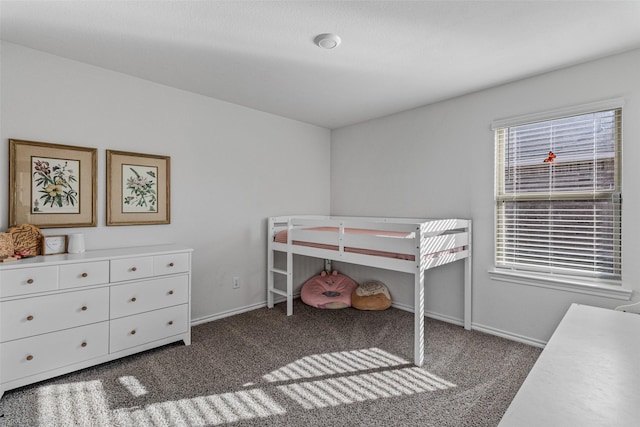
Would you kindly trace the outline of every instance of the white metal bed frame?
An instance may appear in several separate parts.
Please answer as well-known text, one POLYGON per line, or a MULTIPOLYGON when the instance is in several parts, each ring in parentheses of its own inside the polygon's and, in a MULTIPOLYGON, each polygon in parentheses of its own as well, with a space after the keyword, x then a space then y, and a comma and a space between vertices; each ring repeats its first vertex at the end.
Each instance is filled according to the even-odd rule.
POLYGON ((472 221, 461 219, 425 219, 316 216, 305 215, 272 217, 268 219, 268 277, 267 306, 273 308, 275 294, 287 298, 287 316, 293 315, 293 255, 296 254, 368 266, 414 274, 414 364, 421 367, 424 362, 424 316, 425 312, 424 295, 426 270, 460 260, 465 259, 464 312, 464 328, 471 330, 472 253, 471 249, 472 235, 472 221), (373 230, 401 231, 413 234, 411 238, 398 238, 381 235, 368 235, 345 233, 346 228, 373 230), (409 260, 349 252, 344 250, 349 247, 414 255, 414 260, 409 260), (293 244, 293 240, 338 246, 338 250, 325 249, 293 244), (274 266, 275 252, 286 252, 286 268, 281 270, 274 266), (286 291, 275 288, 275 274, 286 276, 286 291), (287 243, 278 243, 273 240, 277 232, 288 229, 287 243), (336 227, 338 232, 318 231, 316 227, 336 227), (451 250, 463 247, 457 251, 451 250))

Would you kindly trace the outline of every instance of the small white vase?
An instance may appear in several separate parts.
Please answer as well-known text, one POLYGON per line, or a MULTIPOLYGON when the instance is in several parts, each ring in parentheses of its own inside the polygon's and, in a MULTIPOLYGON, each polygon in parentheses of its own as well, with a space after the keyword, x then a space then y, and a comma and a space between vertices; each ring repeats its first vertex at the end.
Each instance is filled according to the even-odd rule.
POLYGON ((85 244, 84 235, 81 233, 69 234, 68 247, 68 253, 81 253, 85 252, 85 244))

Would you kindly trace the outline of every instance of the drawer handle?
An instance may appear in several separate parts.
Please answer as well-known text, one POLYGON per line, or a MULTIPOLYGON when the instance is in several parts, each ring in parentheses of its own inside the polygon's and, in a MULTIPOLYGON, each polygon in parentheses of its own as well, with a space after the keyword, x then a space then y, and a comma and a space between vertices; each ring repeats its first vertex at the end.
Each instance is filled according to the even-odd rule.
POLYGON ((173 262, 169 263, 168 267, 169 266, 170 267, 174 267, 174 263, 173 262))
POLYGON ((137 301, 136 297, 133 297, 129 300, 132 302, 136 302, 137 301))
POLYGON ((88 274, 85 272, 81 274, 81 277, 84 278, 88 277, 88 274))
POLYGON ((81 347, 85 347, 87 346, 87 342, 85 341, 84 340, 81 344, 81 347))
POLYGON ((27 316, 26 320, 28 321, 32 321, 34 318, 34 316, 30 315, 28 316, 27 316))
POLYGON ((169 321, 168 324, 169 325, 173 325, 173 321, 169 321))
POLYGON ((28 355, 26 358, 27 361, 29 361, 33 360, 34 357, 32 355, 28 355))
POLYGON ((131 330, 130 334, 133 335, 137 334, 136 333, 136 330, 131 330))
POLYGON ((133 272, 137 271, 137 266, 136 268, 135 266, 131 268, 132 273, 133 272))
POLYGON ((83 311, 85 311, 89 308, 86 306, 82 306, 81 309, 83 311))
POLYGON ((173 289, 172 291, 171 289, 168 293, 169 295, 173 295, 174 293, 173 289))
POLYGON ((34 280, 30 278, 29 280, 28 278, 27 282, 26 280, 27 284, 33 284, 34 282, 34 280))

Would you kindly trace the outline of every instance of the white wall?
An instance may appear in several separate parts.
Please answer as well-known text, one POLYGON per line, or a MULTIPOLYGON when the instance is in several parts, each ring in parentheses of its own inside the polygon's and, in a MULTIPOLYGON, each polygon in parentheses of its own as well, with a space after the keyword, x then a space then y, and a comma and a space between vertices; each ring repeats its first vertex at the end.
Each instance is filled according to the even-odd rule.
MULTIPOLYGON (((633 301, 640 290, 640 246, 638 218, 640 211, 640 194, 636 183, 640 182, 640 78, 640 50, 565 69, 379 119, 332 131, 331 166, 331 213, 337 215, 403 216, 410 217, 465 217, 474 220, 473 327, 536 343, 546 342, 571 302, 576 302, 613 308, 625 301, 491 280, 487 272, 493 266, 494 216, 494 136, 490 129, 491 122, 497 119, 550 110, 623 96, 626 102, 623 114, 623 286, 634 290, 633 301)), ((462 319, 462 263, 428 271, 427 312, 445 317, 462 319)), ((395 301, 411 306, 412 283, 410 278, 384 273, 383 277, 394 285, 395 301)), ((346 266, 347 271, 357 280, 382 273, 346 266)))
POLYGON ((203 319, 263 303, 266 299, 266 217, 294 213, 329 213, 330 134, 328 130, 183 91, 3 42, 1 46, 0 169, 4 184, 0 186, 0 231, 8 228, 8 139, 12 138, 98 148, 98 227, 77 229, 46 229, 44 234, 64 234, 81 231, 85 234, 88 249, 174 242, 194 247, 193 270, 192 319, 203 319), (105 149, 110 149, 171 156, 171 225, 105 227, 105 149), (241 288, 234 291, 231 286, 232 276, 240 276, 241 288))
MULTIPOLYGON (((465 217, 474 219, 474 327, 532 342, 546 341, 571 301, 614 308, 622 301, 490 280, 487 272, 493 264, 493 135, 489 127, 492 120, 622 96, 626 99, 624 122, 623 207, 624 286, 634 290, 633 300, 638 300, 640 264, 635 259, 640 252, 639 229, 640 196, 633 186, 639 181, 640 97, 640 51, 619 55, 338 130, 328 130, 164 86, 3 42, 0 46, 0 175, 8 179, 8 138, 13 138, 98 148, 98 228, 44 230, 46 234, 85 232, 88 249, 172 242, 193 246, 193 320, 206 319, 259 305, 266 300, 266 216, 296 213, 426 217, 465 217), (105 149, 167 155, 172 157, 172 221, 170 225, 105 227, 105 149), (241 277, 241 289, 231 289, 231 277, 241 277)), ((462 319, 462 263, 432 270, 427 273, 427 312, 450 320, 462 319)), ((412 278, 406 275, 347 265, 337 267, 359 280, 377 277, 391 286, 396 303, 412 306, 412 278)), ((0 230, 8 227, 8 186, 0 184, 0 230)))

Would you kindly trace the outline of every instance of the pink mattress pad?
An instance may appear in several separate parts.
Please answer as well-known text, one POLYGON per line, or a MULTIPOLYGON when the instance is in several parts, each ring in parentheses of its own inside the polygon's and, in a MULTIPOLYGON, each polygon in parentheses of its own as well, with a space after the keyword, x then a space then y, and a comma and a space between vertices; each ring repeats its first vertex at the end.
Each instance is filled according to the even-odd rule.
MULTIPOLYGON (((354 253, 407 260, 415 260, 415 256, 411 254, 403 254, 391 252, 349 247, 345 247, 343 251, 354 253)), ((412 233, 392 231, 351 228, 345 228, 345 233, 367 235, 372 235, 390 237, 406 238, 410 237, 412 233)), ((338 251, 340 246, 334 245, 300 241, 293 241, 293 245, 298 245, 338 251)), ((287 243, 288 235, 288 230, 282 230, 276 234, 274 241, 278 243, 287 243)), ((336 227, 316 227, 309 230, 324 231, 337 233, 340 229, 336 227)))
MULTIPOLYGON (((385 257, 412 261, 416 260, 414 254, 406 254, 375 250, 349 247, 345 247, 344 250, 346 252, 385 257)), ((413 235, 409 232, 403 232, 383 230, 362 229, 356 228, 345 228, 345 233, 371 235, 401 238, 408 238, 413 235)), ((334 245, 317 243, 293 240, 291 244, 330 250, 339 251, 339 245, 334 245)), ((443 254, 459 252, 465 249, 464 247, 459 247, 429 254, 425 258, 434 258, 443 254)), ((274 242, 279 243, 287 243, 288 235, 288 230, 282 230, 274 236, 274 242)), ((339 231, 339 227, 315 227, 308 230, 320 231, 324 231, 336 233, 339 231)))

